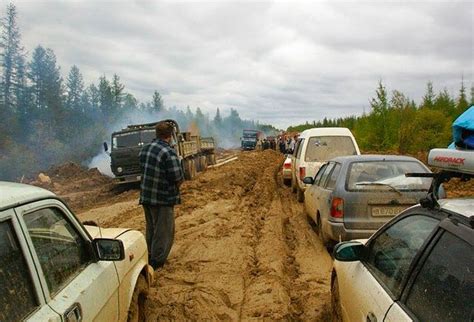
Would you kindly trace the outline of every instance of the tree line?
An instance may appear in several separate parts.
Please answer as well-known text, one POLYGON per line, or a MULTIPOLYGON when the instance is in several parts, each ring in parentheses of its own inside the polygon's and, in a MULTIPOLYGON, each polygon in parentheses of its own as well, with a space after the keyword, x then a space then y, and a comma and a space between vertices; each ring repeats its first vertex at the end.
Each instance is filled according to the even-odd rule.
POLYGON ((390 96, 383 82, 379 81, 374 98, 370 99, 370 112, 363 115, 332 119, 325 118, 321 121, 308 122, 304 124, 288 127, 289 132, 300 132, 311 127, 347 127, 352 131, 361 149, 368 151, 382 152, 393 151, 404 154, 412 154, 438 147, 447 147, 452 141, 452 122, 469 107, 474 105, 474 86, 471 86, 469 99, 463 80, 457 97, 452 97, 445 88, 438 93, 434 93, 432 81, 427 83, 426 92, 421 101, 418 105, 410 98, 398 90, 393 90, 390 96))
POLYGON ((274 131, 273 127, 241 119, 236 109, 231 109, 229 115, 223 116, 218 108, 214 117, 202 112, 199 107, 193 112, 189 106, 184 110, 174 107, 166 108, 159 92, 155 90, 149 102, 140 102, 128 91, 117 73, 111 77, 101 76, 96 83, 86 84, 78 66, 72 66, 64 79, 53 50, 39 45, 29 55, 21 43, 21 33, 17 24, 18 16, 17 9, 12 3, 6 7, 6 15, 1 19, 0 60, 0 180, 17 180, 24 175, 28 176, 40 170, 65 161, 87 162, 101 150, 101 142, 108 140, 111 132, 131 123, 153 122, 165 118, 175 118, 185 131, 189 126, 201 129, 201 134, 216 136, 221 145, 237 144, 243 128, 255 128, 274 131))

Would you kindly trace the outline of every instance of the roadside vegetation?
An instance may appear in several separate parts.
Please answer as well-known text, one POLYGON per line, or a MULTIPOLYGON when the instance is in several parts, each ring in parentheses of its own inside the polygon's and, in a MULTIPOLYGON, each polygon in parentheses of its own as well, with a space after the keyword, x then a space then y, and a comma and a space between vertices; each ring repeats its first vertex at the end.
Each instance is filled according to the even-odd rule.
POLYGON ((414 101, 401 92, 396 90, 389 94, 381 80, 376 90, 376 95, 370 101, 371 112, 362 115, 335 119, 329 119, 325 118, 321 121, 315 121, 287 128, 289 132, 300 132, 311 127, 347 127, 352 131, 361 149, 367 151, 386 152, 390 151, 405 154, 412 154, 438 147, 447 147, 452 141, 452 122, 470 106, 474 105, 474 85, 470 89, 470 101, 468 97, 467 90, 463 81, 458 94, 455 98, 445 89, 436 94, 433 89, 433 84, 428 82, 426 92, 422 99, 421 103, 417 105, 414 101))
POLYGON ((110 140, 110 133, 132 123, 145 123, 170 118, 177 120, 183 130, 200 130, 202 135, 216 136, 219 146, 226 147, 238 143, 243 128, 258 129, 268 133, 275 130, 272 126, 241 119, 237 109, 230 109, 230 114, 223 116, 218 107, 214 116, 205 113, 198 107, 192 110, 189 106, 184 109, 173 107, 166 108, 159 92, 155 90, 149 102, 141 102, 132 94, 128 92, 125 85, 117 74, 110 76, 103 75, 94 83, 86 84, 79 68, 73 65, 64 79, 53 50, 39 45, 30 53, 21 45, 21 33, 18 26, 18 14, 14 4, 9 4, 0 26, 0 180, 16 180, 64 161, 71 161, 87 164, 89 160, 100 152, 102 148, 101 142, 110 140))

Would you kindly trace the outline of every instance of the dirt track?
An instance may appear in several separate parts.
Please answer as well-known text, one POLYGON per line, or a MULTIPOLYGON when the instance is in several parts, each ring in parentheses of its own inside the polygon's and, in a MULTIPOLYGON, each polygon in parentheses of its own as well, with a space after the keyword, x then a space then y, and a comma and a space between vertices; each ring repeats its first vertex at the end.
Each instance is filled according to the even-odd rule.
MULTIPOLYGON (((195 180, 184 183, 182 187, 183 204, 176 208, 176 237, 167 265, 156 273, 156 282, 150 294, 147 314, 150 321, 192 319, 245 320, 255 318, 329 321, 329 286, 331 259, 306 219, 302 205, 297 203, 289 188, 282 186, 279 172, 283 157, 274 151, 241 153, 238 160, 200 174, 195 180)), ((79 213, 81 220, 95 220, 103 227, 130 227, 144 232, 144 218, 142 209, 137 205, 138 191, 123 193, 107 205, 79 213)))

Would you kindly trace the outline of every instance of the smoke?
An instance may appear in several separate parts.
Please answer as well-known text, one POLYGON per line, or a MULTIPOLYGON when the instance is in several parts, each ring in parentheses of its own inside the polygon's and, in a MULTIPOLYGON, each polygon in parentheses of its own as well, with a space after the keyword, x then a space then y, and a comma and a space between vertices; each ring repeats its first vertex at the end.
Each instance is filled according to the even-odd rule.
POLYGON ((114 176, 111 170, 110 163, 110 156, 104 152, 103 152, 101 153, 100 153, 94 157, 92 159, 88 165, 89 168, 97 168, 101 173, 110 177, 114 177, 114 176))

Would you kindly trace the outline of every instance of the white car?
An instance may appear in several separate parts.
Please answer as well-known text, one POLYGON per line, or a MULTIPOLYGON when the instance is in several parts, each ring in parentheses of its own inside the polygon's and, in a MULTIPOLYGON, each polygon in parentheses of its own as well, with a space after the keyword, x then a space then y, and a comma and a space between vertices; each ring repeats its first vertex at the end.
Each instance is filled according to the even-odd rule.
POLYGON ((148 264, 148 254, 144 237, 140 232, 128 229, 102 229, 97 226, 83 226, 66 205, 51 192, 37 187, 0 181, 0 321, 118 321, 137 320, 143 313, 143 304, 153 277, 153 271, 148 264))
POLYGON ((282 168, 282 173, 283 183, 288 186, 292 185, 291 184, 291 174, 292 176, 291 169, 291 164, 292 158, 291 160, 291 155, 286 155, 282 168))
POLYGON ((349 129, 337 127, 335 128, 314 128, 303 131, 297 140, 292 158, 292 190, 297 193, 297 198, 299 202, 303 202, 306 185, 303 181, 305 177, 314 177, 322 165, 329 160, 338 156, 355 155, 360 155, 360 151, 356 141, 349 129))
POLYGON ((368 240, 341 242, 334 249, 335 260, 331 279, 332 307, 335 319, 348 321, 473 321, 474 313, 472 302, 474 298, 474 199, 449 199, 437 200, 436 193, 441 182, 452 177, 474 178, 474 152, 467 152, 442 149, 431 150, 429 158, 430 166, 441 166, 445 171, 437 175, 430 194, 422 200, 420 205, 414 206, 403 212, 381 228, 368 240))

